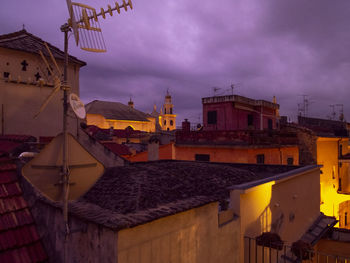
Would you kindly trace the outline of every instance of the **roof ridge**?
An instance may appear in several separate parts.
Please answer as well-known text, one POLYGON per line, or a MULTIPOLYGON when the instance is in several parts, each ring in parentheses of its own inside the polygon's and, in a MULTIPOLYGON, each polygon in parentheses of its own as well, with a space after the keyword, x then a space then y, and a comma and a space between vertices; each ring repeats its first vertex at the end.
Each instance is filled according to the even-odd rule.
POLYGON ((22 30, 6 34, 0 35, 0 40, 10 38, 21 35, 23 33, 30 34, 24 29, 22 30))
MULTIPOLYGON (((0 35, 0 43, 3 43, 12 41, 17 39, 29 37, 34 41, 40 44, 41 46, 45 42, 51 50, 58 53, 62 56, 64 57, 64 51, 48 42, 35 35, 30 33, 24 29, 22 30, 11 33, 2 35, 0 35)), ((81 60, 80 60, 76 57, 69 54, 69 59, 78 64, 85 65, 87 63, 81 60)), ((61 59, 63 58, 57 57, 55 55, 53 56, 57 59, 61 59)), ((31 53, 37 53, 34 49, 31 53)), ((15 49, 17 48, 13 48, 11 49, 15 49)), ((45 56, 45 51, 44 54, 45 56)))

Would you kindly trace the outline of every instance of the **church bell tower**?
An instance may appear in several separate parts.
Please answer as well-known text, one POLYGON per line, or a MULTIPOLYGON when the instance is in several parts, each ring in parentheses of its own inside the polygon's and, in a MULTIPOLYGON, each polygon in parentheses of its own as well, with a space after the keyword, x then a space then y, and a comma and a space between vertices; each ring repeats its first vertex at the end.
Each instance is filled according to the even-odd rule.
POLYGON ((162 130, 169 131, 176 129, 176 113, 175 115, 173 109, 174 105, 172 103, 172 98, 168 90, 167 93, 165 97, 165 101, 163 105, 161 113, 160 124, 162 128, 162 130))

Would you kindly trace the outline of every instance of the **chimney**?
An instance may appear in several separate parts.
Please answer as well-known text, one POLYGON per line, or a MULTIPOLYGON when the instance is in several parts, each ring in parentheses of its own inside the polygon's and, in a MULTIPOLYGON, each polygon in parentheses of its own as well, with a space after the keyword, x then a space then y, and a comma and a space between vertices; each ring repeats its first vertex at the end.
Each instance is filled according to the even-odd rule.
POLYGON ((159 160, 159 138, 158 140, 157 136, 153 136, 149 139, 148 148, 148 161, 154 161, 159 160))
POLYGON ((109 136, 113 137, 112 136, 114 135, 114 127, 112 126, 110 126, 109 131, 109 136))
POLYGON ((189 123, 188 119, 185 119, 182 123, 182 131, 186 132, 190 132, 190 121, 189 123))

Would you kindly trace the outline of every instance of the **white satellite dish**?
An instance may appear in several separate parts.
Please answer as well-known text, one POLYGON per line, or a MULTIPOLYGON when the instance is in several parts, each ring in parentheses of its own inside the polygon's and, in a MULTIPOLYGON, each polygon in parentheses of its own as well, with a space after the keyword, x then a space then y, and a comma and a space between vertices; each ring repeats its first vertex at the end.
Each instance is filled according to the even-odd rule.
POLYGON ((70 105, 74 112, 77 117, 81 119, 85 119, 86 115, 86 111, 83 103, 77 95, 73 93, 72 92, 69 96, 69 101, 70 105))

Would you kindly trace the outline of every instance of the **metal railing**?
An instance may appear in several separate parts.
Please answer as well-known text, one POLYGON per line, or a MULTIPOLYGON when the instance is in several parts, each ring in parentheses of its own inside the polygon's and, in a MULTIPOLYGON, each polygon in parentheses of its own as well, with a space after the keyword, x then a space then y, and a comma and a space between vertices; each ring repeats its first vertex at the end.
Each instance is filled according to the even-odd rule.
POLYGON ((292 251, 291 246, 285 245, 278 247, 281 249, 274 248, 274 245, 266 246, 257 244, 256 239, 248 237, 244 237, 244 262, 247 263, 305 263, 350 263, 350 256, 346 257, 338 255, 325 253, 315 250, 305 250, 301 251, 297 257, 292 251))

